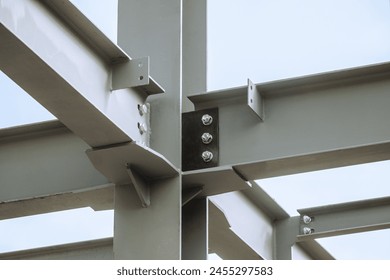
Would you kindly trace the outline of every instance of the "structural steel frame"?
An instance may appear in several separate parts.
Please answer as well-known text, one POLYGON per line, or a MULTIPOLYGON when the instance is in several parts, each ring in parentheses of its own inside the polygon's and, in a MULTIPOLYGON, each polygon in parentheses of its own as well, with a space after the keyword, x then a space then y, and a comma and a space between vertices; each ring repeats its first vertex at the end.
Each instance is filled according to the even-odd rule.
MULTIPOLYGON (((390 132, 386 120, 390 119, 390 63, 381 64, 260 84, 249 82, 247 86, 207 93, 207 4, 205 0, 119 0, 119 21, 118 46, 111 41, 68 1, 27 0, 23 2, 0 0, 0 69, 60 120, 0 130, 0 219, 90 205, 98 209, 114 208, 113 259, 206 259, 211 251, 226 259, 293 259, 297 256, 312 259, 333 259, 332 255, 316 242, 317 238, 389 228, 390 198, 382 198, 299 210, 300 216, 290 217, 254 180, 263 178, 390 159, 390 132), (219 115, 219 166, 182 172, 182 113, 218 107, 219 115)), ((46 259, 49 249, 41 254, 46 259)), ((22 257, 28 258, 29 253, 23 252, 22 257)), ((112 242, 105 240, 104 247, 112 242)))

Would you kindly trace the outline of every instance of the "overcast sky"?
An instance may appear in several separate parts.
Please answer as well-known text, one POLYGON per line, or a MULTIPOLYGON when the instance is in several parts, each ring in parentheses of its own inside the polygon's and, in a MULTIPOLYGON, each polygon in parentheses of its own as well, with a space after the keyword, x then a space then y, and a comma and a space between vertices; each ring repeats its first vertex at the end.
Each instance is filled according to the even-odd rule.
MULTIPOLYGON (((390 61, 390 0, 326 0, 320 1, 302 0, 208 0, 208 90, 233 87, 246 84, 247 77, 256 83, 370 64, 390 61)), ((268 191, 293 215, 296 208, 306 207, 326 203, 332 203, 385 195, 390 195, 389 189, 390 179, 386 174, 390 167, 388 161, 367 167, 363 166, 314 174, 304 174, 280 178, 263 180, 259 183, 268 191), (301 195, 292 201, 288 192, 301 195), (325 189, 325 184, 334 187, 325 189)), ((0 73, 0 98, 7 101, 0 103, 0 128, 46 120, 54 117, 0 73)), ((83 11, 114 41, 116 41, 116 0, 71 0, 83 11)), ((0 224, 2 240, 6 237, 8 248, 0 242, 0 250, 15 249, 18 244, 26 244, 17 239, 17 232, 25 233, 25 229, 20 230, 0 224)), ((380 232, 368 234, 370 240, 381 238, 386 242, 376 252, 376 258, 389 258, 390 240, 388 231, 384 235, 380 232)), ((327 246, 336 252, 341 243, 349 245, 349 253, 359 257, 359 252, 352 251, 355 247, 353 242, 362 242, 353 236, 346 241, 329 241, 327 246)), ((109 230, 102 230, 101 237, 112 235, 112 212, 105 212, 102 218, 109 230)), ((41 242, 57 242, 40 233, 36 233, 34 246, 49 245, 41 242)), ((77 229, 85 220, 71 219, 66 222, 77 229)), ((338 256, 342 258, 348 258, 348 250, 342 249, 338 256)), ((53 229, 60 226, 53 225, 53 216, 45 215, 53 229)), ((360 256, 368 255, 365 250, 360 250, 360 256)), ((87 239, 91 236, 86 234, 83 238, 87 239)), ((57 236, 51 232, 49 236, 57 236)), ((68 237, 73 233, 69 232, 68 237)), ((71 238, 65 241, 70 242, 71 238)))

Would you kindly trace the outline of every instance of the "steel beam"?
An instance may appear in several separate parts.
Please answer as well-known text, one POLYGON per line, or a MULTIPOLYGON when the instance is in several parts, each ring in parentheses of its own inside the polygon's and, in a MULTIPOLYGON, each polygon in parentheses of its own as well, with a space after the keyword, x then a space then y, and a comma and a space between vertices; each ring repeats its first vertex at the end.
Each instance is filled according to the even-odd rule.
POLYGON ((145 90, 127 89, 111 91, 112 61, 130 61, 129 57, 104 36, 91 22, 68 1, 46 1, 49 7, 38 1, 29 0, 22 3, 11 1, 2 1, 0 13, 0 66, 2 70, 6 74, 54 115, 70 129, 92 147, 97 147, 133 141, 146 142, 145 138, 147 134, 141 135, 136 124, 145 121, 137 109, 137 104, 144 104, 149 91, 145 90), (54 5, 61 16, 52 11, 54 5), (114 56, 107 59, 107 55, 114 56))
POLYGON ((94 187, 109 184, 108 180, 96 170, 85 155, 85 151, 88 147, 80 138, 76 136, 57 120, 48 122, 5 129, 0 129, 0 202, 25 199, 82 190, 86 190, 94 187))
POLYGON ((113 209, 114 205, 114 184, 110 184, 85 190, 80 190, 59 194, 55 194, 14 201, 0 203, 0 220, 47 213, 72 209, 86 207, 90 207, 96 211, 113 209))
POLYGON ((112 238, 105 238, 103 239, 93 240, 74 243, 30 249, 7 253, 0 253, 0 260, 113 260, 113 254, 112 250, 113 242, 112 238))
POLYGON ((318 238, 335 236, 354 233, 385 229, 390 228, 390 200, 389 196, 384 198, 380 198, 358 201, 318 207, 302 209, 298 210, 301 215, 300 233, 298 239, 302 241, 318 238), (311 229, 312 232, 308 234, 303 234, 304 228, 311 229), (311 217, 305 224, 303 217, 311 217))
MULTIPOLYGON (((210 247, 218 245, 220 253, 227 254, 232 246, 235 246, 237 255, 235 257, 237 259, 245 258, 266 259, 272 259, 273 222, 264 212, 255 205, 244 195, 240 192, 230 192, 225 194, 209 197, 210 201, 221 211, 226 218, 229 225, 221 228, 217 232, 229 230, 229 234, 225 234, 227 238, 233 234, 238 243, 233 245, 232 238, 228 238, 224 239, 215 234, 212 230, 216 231, 216 226, 210 227, 210 235, 216 237, 210 240, 210 247), (244 251, 240 254, 238 249, 242 243, 246 244, 242 248, 244 251), (211 243, 217 242, 216 245, 211 243)), ((235 256, 229 253, 230 258, 235 256)), ((212 223, 213 221, 210 217, 212 223)))
POLYGON ((209 221, 210 219, 209 228, 209 253, 215 253, 223 259, 228 260, 247 259, 252 260, 261 258, 253 249, 234 232, 231 229, 231 224, 228 219, 223 210, 210 201, 209 204, 209 221))
POLYGON ((315 240, 305 240, 305 242, 298 242, 296 235, 298 225, 296 222, 296 218, 291 218, 287 212, 267 193, 254 181, 251 182, 252 187, 248 189, 239 191, 245 196, 255 205, 256 205, 261 212, 267 215, 268 219, 272 221, 273 225, 273 234, 272 243, 273 248, 272 259, 294 259, 294 253, 300 252, 302 256, 306 256, 310 259, 318 259, 322 260, 329 259, 334 259, 332 255, 315 240))
POLYGON ((387 121, 390 117, 390 112, 387 107, 390 101, 390 63, 376 65, 260 84, 256 85, 257 91, 263 96, 265 109, 265 118, 262 123, 252 114, 248 113, 247 104, 247 87, 242 87, 189 96, 197 110, 219 107, 220 166, 232 166, 248 180, 257 179, 294 173, 390 159, 390 132, 387 128, 387 121))

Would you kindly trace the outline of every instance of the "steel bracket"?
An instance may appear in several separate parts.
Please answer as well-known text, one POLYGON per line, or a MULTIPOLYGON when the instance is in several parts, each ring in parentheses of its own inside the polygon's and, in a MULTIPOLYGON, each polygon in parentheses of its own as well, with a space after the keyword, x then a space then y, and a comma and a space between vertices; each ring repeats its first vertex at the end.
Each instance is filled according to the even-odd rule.
POLYGON ((264 121, 265 114, 264 113, 264 102, 262 97, 255 84, 249 79, 248 80, 247 99, 247 103, 250 108, 256 115, 261 121, 264 121))
POLYGON ((126 167, 126 170, 137 193, 141 201, 142 207, 146 208, 150 206, 150 186, 147 180, 138 173, 135 170, 129 163, 126 167))
POLYGON ((183 113, 182 118, 182 169, 185 171, 215 167, 219 165, 219 121, 218 108, 201 110, 185 113, 183 113))
POLYGON ((127 88, 140 88, 149 95, 154 94, 163 93, 165 90, 150 77, 150 57, 142 57, 144 58, 131 59, 127 61, 114 64, 113 63, 112 67, 111 90, 117 90, 127 88))

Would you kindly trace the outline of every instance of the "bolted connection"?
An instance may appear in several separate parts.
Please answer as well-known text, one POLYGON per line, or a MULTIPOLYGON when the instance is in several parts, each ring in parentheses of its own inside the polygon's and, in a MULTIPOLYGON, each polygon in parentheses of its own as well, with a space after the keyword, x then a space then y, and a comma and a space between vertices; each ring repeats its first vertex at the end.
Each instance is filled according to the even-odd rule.
POLYGON ((207 126, 212 124, 213 120, 212 116, 208 115, 210 114, 206 114, 204 115, 203 115, 201 120, 202 120, 203 125, 207 126))
POLYGON ((209 151, 204 151, 202 154, 202 158, 204 162, 208 163, 209 162, 213 159, 213 153, 209 151))
POLYGON ((209 133, 203 133, 201 137, 203 143, 206 144, 210 144, 212 142, 213 138, 213 136, 209 133))
POLYGON ((308 224, 312 222, 312 218, 310 216, 304 215, 302 218, 302 220, 304 224, 308 224))

